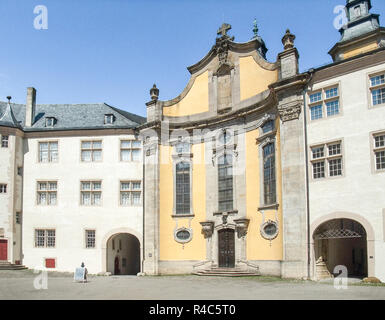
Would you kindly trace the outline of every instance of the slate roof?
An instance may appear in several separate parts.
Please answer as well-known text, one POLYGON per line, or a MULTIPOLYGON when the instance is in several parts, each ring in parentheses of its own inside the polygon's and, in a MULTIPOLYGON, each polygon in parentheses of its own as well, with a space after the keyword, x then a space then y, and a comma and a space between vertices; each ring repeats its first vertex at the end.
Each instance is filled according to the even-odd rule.
POLYGON ((0 126, 15 127, 10 121, 12 113, 16 122, 24 131, 47 131, 64 130, 87 129, 128 128, 134 128, 146 122, 146 118, 130 113, 108 105, 104 103, 88 104, 37 104, 35 112, 35 120, 32 127, 25 128, 25 110, 26 108, 24 104, 17 104, 11 103, 12 112, 7 111, 7 102, 0 102, 0 126), (104 124, 104 114, 113 114, 116 120, 111 124, 104 124), (54 117, 56 120, 54 127, 45 127, 46 117, 54 117))

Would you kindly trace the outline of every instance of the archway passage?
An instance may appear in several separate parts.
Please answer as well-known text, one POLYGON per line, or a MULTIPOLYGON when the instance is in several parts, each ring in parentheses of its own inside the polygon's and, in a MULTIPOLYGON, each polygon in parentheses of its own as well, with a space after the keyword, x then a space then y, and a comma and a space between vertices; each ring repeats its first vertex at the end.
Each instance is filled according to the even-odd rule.
POLYGON ((119 233, 111 236, 107 242, 107 271, 114 275, 137 275, 140 271, 140 243, 138 239, 131 234, 125 233, 119 233))
POLYGON ((335 267, 339 265, 346 266, 349 276, 365 277, 368 273, 367 254, 367 236, 366 231, 362 225, 355 220, 347 219, 333 219, 321 224, 315 231, 313 236, 314 240, 315 258, 316 262, 321 257, 326 264, 327 268, 332 275, 335 267))

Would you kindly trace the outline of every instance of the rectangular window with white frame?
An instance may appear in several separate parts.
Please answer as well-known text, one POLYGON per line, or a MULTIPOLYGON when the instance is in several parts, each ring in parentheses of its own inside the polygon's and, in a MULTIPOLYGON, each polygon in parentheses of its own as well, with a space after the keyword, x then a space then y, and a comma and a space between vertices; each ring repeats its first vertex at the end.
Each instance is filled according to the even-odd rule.
POLYGON ((375 106, 385 104, 385 73, 382 74, 370 76, 370 84, 371 100, 372 106, 375 106))
POLYGON ((141 142, 138 140, 121 140, 120 143, 120 160, 123 161, 140 161, 141 147, 141 142))
POLYGON ((340 99, 339 85, 332 86, 317 90, 308 94, 308 101, 310 117, 311 121, 330 117, 340 114, 341 110, 340 99))
POLYGON ((1 147, 4 148, 8 148, 9 146, 9 136, 7 135, 1 135, 1 147))
POLYGON ((375 164, 375 168, 376 172, 383 171, 385 171, 385 132, 382 133, 373 135, 373 148, 375 164))
POLYGON ((35 229, 35 247, 40 248, 54 248, 56 244, 56 233, 55 229, 35 229))
POLYGON ((84 162, 98 162, 102 161, 102 140, 93 140, 91 141, 81 141, 81 161, 84 162))
POLYGON ((96 231, 94 230, 86 230, 85 233, 85 240, 86 248, 95 248, 96 244, 96 231))
POLYGON ((102 182, 100 181, 81 181, 81 205, 88 206, 100 206, 101 204, 102 188, 102 182))
POLYGON ((46 162, 57 162, 58 160, 58 142, 56 141, 51 141, 49 142, 40 142, 38 143, 39 147, 39 162, 45 163, 46 162))
POLYGON ((331 177, 337 177, 343 175, 343 165, 342 144, 341 140, 336 142, 328 143, 311 147, 311 154, 312 176, 313 180, 316 180, 331 177))
POLYGON ((142 190, 141 181, 121 181, 120 184, 120 205, 125 206, 137 206, 141 205, 141 200, 142 190))
POLYGON ((57 181, 38 181, 37 184, 37 204, 40 205, 56 205, 57 203, 57 181))

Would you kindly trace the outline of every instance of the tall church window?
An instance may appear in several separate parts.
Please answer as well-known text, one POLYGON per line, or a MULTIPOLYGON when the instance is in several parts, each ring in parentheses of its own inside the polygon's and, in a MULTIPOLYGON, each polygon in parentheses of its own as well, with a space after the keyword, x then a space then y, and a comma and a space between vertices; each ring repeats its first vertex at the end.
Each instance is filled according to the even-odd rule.
POLYGON ((176 164, 176 210, 175 214, 190 214, 190 196, 191 198, 190 191, 190 163, 186 162, 180 162, 176 164))
POLYGON ((263 147, 263 168, 264 200, 264 204, 267 205, 276 203, 276 187, 275 164, 275 147, 274 143, 270 143, 263 147))
POLYGON ((233 210, 233 168, 232 155, 226 154, 218 158, 218 201, 219 211, 223 212, 224 211, 229 211, 233 210))

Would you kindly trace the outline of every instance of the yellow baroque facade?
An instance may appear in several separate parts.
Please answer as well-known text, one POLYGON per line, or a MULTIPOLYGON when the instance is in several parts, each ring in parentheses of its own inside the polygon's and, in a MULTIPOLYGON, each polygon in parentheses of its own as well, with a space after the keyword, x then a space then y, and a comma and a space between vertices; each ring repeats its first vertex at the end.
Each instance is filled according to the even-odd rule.
MULTIPOLYGON (((282 134, 290 136, 291 129, 281 130, 282 123, 294 123, 297 132, 300 125, 299 105, 301 88, 306 80, 298 74, 298 54, 293 45, 294 36, 288 31, 282 40, 285 49, 274 63, 266 61, 266 45, 257 34, 250 42, 238 43, 226 33, 232 28, 224 23, 218 32, 215 44, 206 56, 195 65, 188 67, 191 77, 183 92, 177 97, 168 101, 159 101, 159 89, 154 85, 150 92, 152 100, 147 103, 147 124, 142 130, 145 154, 144 175, 145 194, 144 209, 144 273, 149 274, 183 273, 208 274, 230 274, 237 273, 254 275, 264 273, 280 275, 303 266, 304 259, 295 256, 304 245, 302 238, 295 234, 291 242, 293 257, 285 250, 283 240, 286 236, 284 207, 293 204, 290 209, 294 210, 303 204, 304 199, 288 199, 286 205, 282 200, 283 188, 289 187, 283 180, 283 169, 293 180, 300 179, 304 172, 299 167, 289 170, 282 167, 301 161, 301 152, 286 157, 282 165, 282 134), (285 95, 280 95, 281 90, 285 90, 285 95)), ((288 141, 289 148, 300 150, 299 141, 288 141)), ((303 220, 293 218, 293 225, 299 229, 303 220)))

